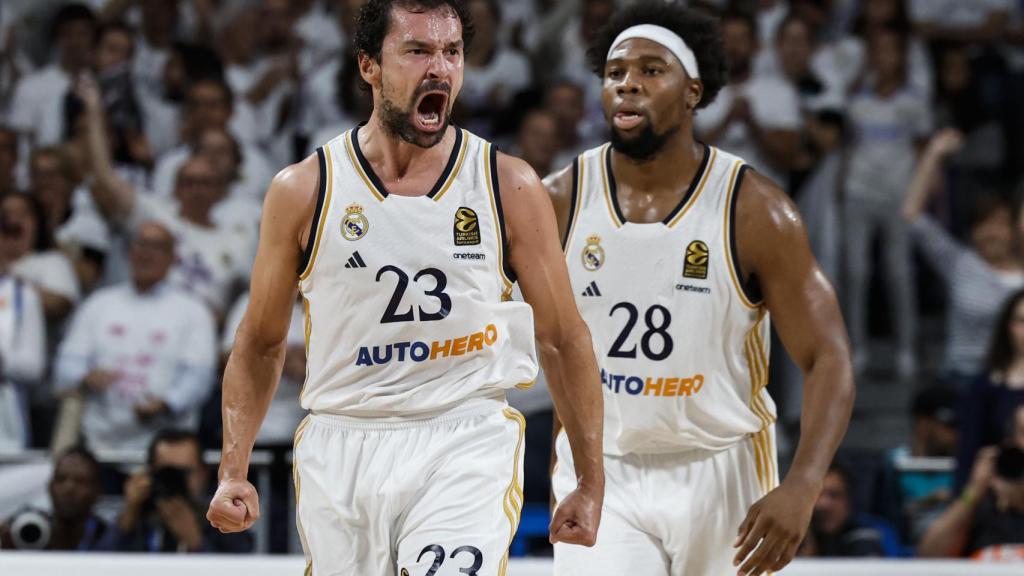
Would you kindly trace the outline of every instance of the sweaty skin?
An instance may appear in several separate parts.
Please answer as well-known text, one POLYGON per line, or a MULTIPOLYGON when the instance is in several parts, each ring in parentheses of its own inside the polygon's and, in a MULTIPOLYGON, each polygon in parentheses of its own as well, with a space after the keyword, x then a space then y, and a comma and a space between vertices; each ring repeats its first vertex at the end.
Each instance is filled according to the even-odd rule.
MULTIPOLYGON (((737 251, 745 283, 755 276, 783 345, 803 373, 805 381, 800 440, 792 466, 782 484, 753 505, 738 530, 735 563, 743 576, 781 570, 791 561, 806 532, 825 474, 847 427, 855 395, 848 338, 834 290, 814 259, 798 210, 785 193, 769 179, 749 170, 740 186, 736 218, 737 251)), ((627 221, 642 223, 660 222, 678 203, 697 170, 704 150, 693 138, 693 110, 703 94, 700 81, 689 78, 669 50, 647 39, 635 39, 624 42, 613 50, 606 65, 602 98, 608 122, 615 129, 615 115, 624 108, 640 111, 645 120, 620 134, 627 137, 640 131, 647 122, 663 132, 667 126, 676 128, 654 158, 640 162, 612 149, 612 163, 620 206, 627 221)), ((570 166, 544 179, 556 210, 560 238, 564 238, 569 217, 572 171, 570 166)))
MULTIPOLYGON (((557 236, 557 226, 546 191, 529 165, 517 158, 499 155, 497 168, 500 192, 504 199, 510 263, 519 280, 526 301, 534 307, 537 344, 556 407, 563 418, 578 466, 579 487, 558 507, 551 524, 551 540, 590 546, 595 542, 603 502, 604 478, 602 447, 603 399, 589 332, 577 310, 557 236)), ((246 479, 252 447, 275 390, 285 356, 287 334, 298 278, 296 271, 310 230, 317 197, 319 170, 315 155, 282 170, 274 179, 266 195, 259 246, 252 273, 251 299, 237 334, 235 347, 226 366, 223 387, 224 442, 219 485, 206 517, 222 532, 246 530, 260 516, 257 491, 246 479)), ((462 84, 463 50, 460 24, 449 9, 414 12, 394 8, 390 33, 385 38, 380 61, 360 53, 360 73, 373 90, 374 110, 368 123, 359 133, 361 147, 390 194, 421 195, 438 178, 455 143, 455 128, 448 127, 434 146, 422 147, 388 133, 381 125, 381 109, 385 99, 405 110, 418 87, 427 82, 447 84, 451 89, 443 107, 447 114, 462 84)))

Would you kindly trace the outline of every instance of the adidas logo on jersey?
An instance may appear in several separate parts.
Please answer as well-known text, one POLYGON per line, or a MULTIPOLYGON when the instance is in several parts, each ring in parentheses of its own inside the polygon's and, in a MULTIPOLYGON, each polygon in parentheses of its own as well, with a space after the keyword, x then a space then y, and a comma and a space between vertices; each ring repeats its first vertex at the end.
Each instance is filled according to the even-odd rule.
POLYGON ((366 268, 366 264, 358 252, 354 252, 352 256, 348 260, 344 267, 348 269, 357 268, 366 268))
POLYGON ((592 281, 587 287, 581 294, 582 296, 597 297, 603 296, 602 295, 595 281, 592 281))

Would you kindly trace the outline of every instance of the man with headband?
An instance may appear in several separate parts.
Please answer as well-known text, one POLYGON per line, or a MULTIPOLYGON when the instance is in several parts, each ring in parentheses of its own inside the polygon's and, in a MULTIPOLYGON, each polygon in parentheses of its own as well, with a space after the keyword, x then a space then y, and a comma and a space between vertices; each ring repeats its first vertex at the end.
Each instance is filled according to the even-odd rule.
MULTIPOLYGON (((546 179, 555 205, 577 305, 590 326, 601 370, 606 409, 604 447, 607 484, 602 523, 594 548, 555 545, 555 575, 722 576, 729 574, 757 575, 781 569, 791 560, 805 533, 825 474, 848 424, 854 395, 847 337, 835 295, 810 252, 803 224, 794 205, 774 183, 746 166, 742 158, 693 140, 693 121, 696 111, 712 102, 726 80, 723 50, 717 23, 675 3, 647 1, 621 11, 595 38, 589 56, 603 83, 602 99, 612 142, 581 154, 570 166, 546 179), (769 316, 773 317, 783 344, 806 376, 801 441, 786 479, 779 485, 774 438, 775 405, 767 393, 769 316)), ((572 455, 564 434, 558 434, 553 487, 559 501, 576 488, 572 455)))

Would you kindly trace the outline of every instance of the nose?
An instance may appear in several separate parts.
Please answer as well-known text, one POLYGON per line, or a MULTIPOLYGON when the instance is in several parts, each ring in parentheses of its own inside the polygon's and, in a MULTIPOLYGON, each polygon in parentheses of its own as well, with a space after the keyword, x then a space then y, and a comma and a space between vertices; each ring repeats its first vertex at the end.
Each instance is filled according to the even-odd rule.
POLYGON ((637 73, 629 69, 624 75, 616 87, 616 91, 618 95, 631 94, 638 94, 641 89, 641 84, 638 80, 637 73))
POLYGON ((427 70, 427 77, 431 80, 446 80, 450 73, 452 66, 446 58, 443 51, 438 51, 433 54, 429 60, 427 70))

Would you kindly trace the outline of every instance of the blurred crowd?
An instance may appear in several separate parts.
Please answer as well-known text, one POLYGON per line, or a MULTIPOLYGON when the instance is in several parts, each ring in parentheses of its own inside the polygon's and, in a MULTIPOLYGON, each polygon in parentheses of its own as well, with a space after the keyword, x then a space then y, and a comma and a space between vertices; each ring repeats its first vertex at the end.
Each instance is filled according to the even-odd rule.
MULTIPOLYGON (((361 0, 4 0, 0 6, 0 454, 43 448, 56 455, 48 505, 0 520, 0 546, 81 550, 248 551, 252 537, 220 535, 201 517, 212 479, 201 452, 220 443, 219 377, 245 307, 264 191, 277 171, 367 118, 372 108, 349 46, 361 0), (145 452, 146 467, 101 464, 119 451, 145 452), (93 508, 102 494, 117 494, 123 504, 103 518, 93 508)), ((821 556, 919 555, 1024 558, 1024 106, 1024 0, 691 0, 685 4, 720 17, 730 83, 695 119, 698 139, 740 155, 783 187, 801 208, 813 250, 843 299, 859 377, 914 389, 908 441, 877 457, 871 476, 838 460, 830 473, 802 554, 821 556), (938 337, 921 327, 934 316, 945 324, 938 337), (933 458, 956 458, 955 468, 927 465, 933 458)), ((452 120, 525 160, 543 177, 607 138, 598 78, 585 64, 588 41, 624 0, 468 0, 478 35, 465 54, 465 80, 452 120)), ((266 509, 287 532, 287 454, 302 411, 298 399, 305 372, 302 308, 296 302, 281 384, 256 445, 274 454, 274 482, 266 509)), ((526 499, 541 506, 546 502, 552 404, 542 387, 511 398, 528 416, 526 499)), ((779 353, 772 378, 783 432, 799 429, 801 374, 779 353)), ((269 548, 283 552, 288 537, 278 535, 269 548)))

